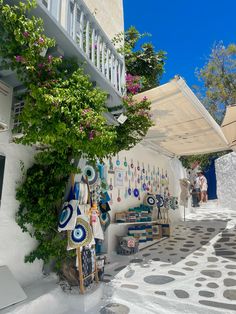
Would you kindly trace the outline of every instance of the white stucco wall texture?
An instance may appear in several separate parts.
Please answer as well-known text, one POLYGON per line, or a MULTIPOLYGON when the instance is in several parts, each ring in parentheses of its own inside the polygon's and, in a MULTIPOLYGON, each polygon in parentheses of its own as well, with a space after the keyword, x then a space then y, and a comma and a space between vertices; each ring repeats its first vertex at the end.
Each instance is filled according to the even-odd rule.
POLYGON ((15 197, 17 184, 22 178, 20 161, 23 161, 26 168, 27 168, 32 164, 33 154, 33 150, 29 148, 11 143, 2 143, 0 140, 0 153, 6 157, 3 184, 2 197, 0 209, 0 265, 7 265, 21 285, 25 286, 29 284, 42 276, 42 263, 38 261, 31 264, 27 263, 24 263, 24 257, 33 250, 36 245, 36 241, 30 237, 28 233, 23 233, 15 220, 15 215, 18 210, 19 204, 15 197))
POLYGON ((115 35, 123 31, 124 31, 124 27, 123 4, 123 0, 84 0, 85 4, 87 5, 91 12, 95 17, 102 28, 109 38, 109 39, 113 39, 115 35))
POLYGON ((219 158, 215 161, 216 174, 217 182, 217 194, 218 200, 221 206, 226 207, 233 210, 236 210, 236 188, 235 190, 236 184, 236 152, 232 152, 232 153, 227 154, 219 158))

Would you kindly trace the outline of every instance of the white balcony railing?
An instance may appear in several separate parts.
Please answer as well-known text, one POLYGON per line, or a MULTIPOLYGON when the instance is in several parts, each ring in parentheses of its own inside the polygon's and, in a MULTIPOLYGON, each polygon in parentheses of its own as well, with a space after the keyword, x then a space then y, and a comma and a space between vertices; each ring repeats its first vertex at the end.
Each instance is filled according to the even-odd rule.
POLYGON ((124 94, 124 81, 125 69, 124 60, 120 54, 116 50, 112 43, 103 30, 93 15, 82 0, 37 0, 42 3, 61 26, 63 26, 66 31, 76 44, 84 56, 85 60, 89 60, 104 77, 107 81, 108 80, 119 94, 124 94))

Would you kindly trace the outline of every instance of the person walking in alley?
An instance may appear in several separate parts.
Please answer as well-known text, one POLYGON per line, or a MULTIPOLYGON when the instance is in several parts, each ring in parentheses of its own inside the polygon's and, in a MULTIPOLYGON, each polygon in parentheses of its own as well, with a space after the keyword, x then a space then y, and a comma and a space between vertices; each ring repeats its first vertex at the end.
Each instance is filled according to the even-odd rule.
POLYGON ((207 202, 208 197, 207 196, 207 192, 208 186, 206 177, 202 174, 204 173, 200 171, 199 173, 198 171, 198 176, 199 182, 201 193, 201 202, 207 202))
POLYGON ((191 191, 192 197, 192 205, 193 207, 197 207, 201 206, 199 204, 201 193, 200 186, 200 181, 198 176, 196 174, 193 181, 192 189, 192 193, 191 191))

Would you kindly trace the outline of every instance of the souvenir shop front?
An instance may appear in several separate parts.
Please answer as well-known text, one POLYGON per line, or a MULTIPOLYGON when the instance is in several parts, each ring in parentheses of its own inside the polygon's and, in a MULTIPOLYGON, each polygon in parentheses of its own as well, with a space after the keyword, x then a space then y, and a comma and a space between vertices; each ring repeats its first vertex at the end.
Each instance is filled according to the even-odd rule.
POLYGON ((113 158, 106 160, 103 165, 99 163, 92 165, 81 159, 78 165, 82 173, 73 175, 70 194, 61 214, 58 231, 67 230, 68 234, 68 249, 75 249, 77 253, 77 266, 83 291, 83 281, 92 278, 98 279, 102 274, 105 261, 114 261, 118 255, 130 255, 156 243, 162 238, 170 236, 174 225, 185 216, 185 209, 189 210, 188 197, 189 183, 182 165, 176 156, 198 154, 222 150, 227 147, 227 143, 220 128, 181 77, 177 77, 168 83, 138 95, 137 99, 146 97, 152 101, 151 111, 154 123, 144 140, 130 151, 123 151, 113 158), (202 129, 206 136, 202 136, 201 131, 202 129))
POLYGON ((103 163, 92 164, 83 159, 79 161, 78 166, 81 170, 81 174, 76 174, 71 177, 70 188, 60 216, 58 228, 60 232, 67 231, 68 243, 68 250, 76 250, 76 264, 79 274, 81 292, 84 292, 86 288, 92 281, 102 279, 105 263, 116 260, 117 255, 132 255, 146 247, 158 242, 161 238, 170 236, 173 225, 181 218, 181 210, 178 203, 179 189, 178 181, 183 174, 183 169, 179 161, 148 149, 141 145, 138 145, 130 151, 124 151, 103 163))

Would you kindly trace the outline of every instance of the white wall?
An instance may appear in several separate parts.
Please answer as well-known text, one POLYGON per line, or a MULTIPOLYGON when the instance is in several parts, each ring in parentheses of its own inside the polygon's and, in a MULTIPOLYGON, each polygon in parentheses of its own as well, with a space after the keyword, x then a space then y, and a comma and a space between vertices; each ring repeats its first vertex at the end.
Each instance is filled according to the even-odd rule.
POLYGON ((119 33, 123 31, 124 31, 124 27, 123 6, 123 1, 121 0, 84 0, 84 1, 90 10, 94 15, 98 22, 110 39, 113 39, 114 36, 119 33))
MULTIPOLYGON (((149 163, 151 170, 155 164, 156 170, 158 166, 160 170, 163 169, 165 174, 166 169, 168 174, 170 184, 169 185, 170 195, 179 197, 180 190, 179 185, 179 179, 184 177, 185 173, 181 163, 177 158, 170 158, 146 148, 140 144, 136 146, 136 147, 129 151, 122 151, 119 155, 119 159, 123 165, 124 160, 125 156, 129 165, 132 158, 134 163, 136 167, 138 160, 141 167, 143 162, 144 162, 146 169, 149 163)), ((133 196, 129 197, 125 199, 124 195, 125 189, 128 185, 128 182, 125 182, 124 188, 120 189, 122 201, 120 202, 117 201, 118 192, 118 188, 114 187, 112 191, 113 203, 111 206, 111 212, 110 212, 113 222, 115 218, 115 213, 126 210, 131 207, 133 207, 142 203, 145 192, 141 192, 141 199, 139 200, 133 196)), ((115 250, 116 244, 116 236, 119 236, 127 234, 127 226, 123 226, 119 225, 111 224, 106 232, 105 243, 104 245, 107 249, 109 255, 115 250)), ((169 209, 169 217, 171 221, 172 226, 182 219, 183 213, 183 209, 179 208, 178 210, 169 209)), ((110 177, 113 180, 114 175, 108 174, 108 182, 110 182, 110 177)), ((113 160, 114 166, 117 158, 116 156, 113 160)), ((132 182, 132 187, 134 187, 134 183, 132 182)))
MULTIPOLYGON (((18 145, 9 142, 11 136, 10 132, 0 133, 0 154, 6 157, 3 183, 2 198, 0 209, 0 265, 7 265, 20 283, 24 286, 32 282, 36 279, 42 276, 42 263, 38 261, 32 264, 24 264, 24 256, 30 252, 35 247, 36 243, 27 233, 23 233, 15 221, 15 215, 18 209, 19 203, 16 201, 15 196, 17 183, 21 178, 20 161, 24 162, 26 168, 32 164, 34 151, 31 148, 18 145)), ((12 95, 11 94, 3 100, 1 97, 0 106, 0 112, 5 104, 8 104, 9 114, 11 110, 11 99, 12 95)))
MULTIPOLYGON (((11 134, 8 132, 0 133, 0 154, 5 155, 6 157, 5 171, 3 184, 2 201, 0 209, 0 265, 7 265, 20 283, 24 286, 32 282, 42 276, 42 262, 37 261, 32 264, 24 264, 24 256, 30 252, 36 246, 36 242, 26 233, 23 233, 15 221, 15 216, 19 205, 15 198, 15 190, 17 185, 17 181, 21 180, 20 161, 24 162, 26 168, 32 164, 34 152, 31 148, 18 145, 9 142, 11 134)), ((137 160, 142 168, 142 162, 144 162, 146 168, 149 163, 151 169, 155 166, 168 172, 169 182, 169 189, 172 196, 179 196, 179 178, 184 177, 184 171, 178 159, 173 159, 157 153, 140 145, 138 145, 130 151, 124 151, 119 154, 119 159, 123 164, 125 156, 129 165, 132 158, 134 163, 137 167, 137 160)), ((134 197, 124 198, 124 188, 120 190, 122 201, 117 203, 118 189, 114 187, 113 194, 112 216, 113 220, 115 212, 126 210, 130 207, 138 205, 142 203, 144 192, 141 193, 141 201, 134 197)), ((115 251, 116 235, 125 235, 127 227, 122 226, 110 225, 106 238, 109 242, 108 249, 110 252, 115 251)), ((178 210, 170 210, 169 214, 172 226, 181 219, 182 213, 182 209, 178 210)), ((11 94, 6 101, 11 102, 11 94)), ((113 160, 115 166, 116 157, 113 160)), ((135 187, 133 181, 131 186, 135 187)), ((128 186, 128 181, 125 185, 128 186)))
POLYGON ((236 156, 236 152, 232 152, 219 158, 215 160, 215 164, 217 184, 217 194, 218 200, 221 206, 231 208, 229 209, 236 210, 236 156))

